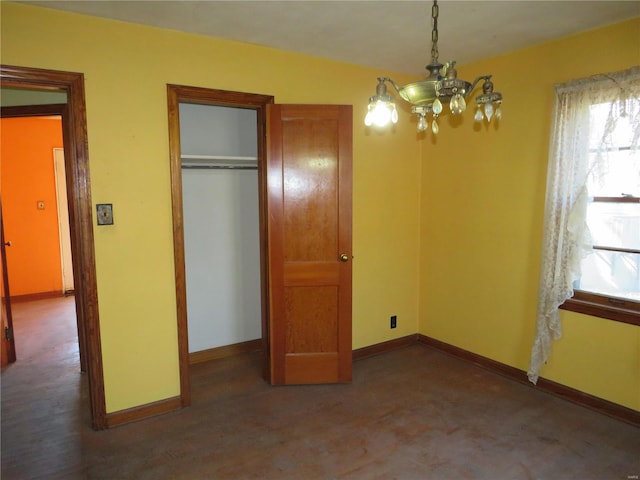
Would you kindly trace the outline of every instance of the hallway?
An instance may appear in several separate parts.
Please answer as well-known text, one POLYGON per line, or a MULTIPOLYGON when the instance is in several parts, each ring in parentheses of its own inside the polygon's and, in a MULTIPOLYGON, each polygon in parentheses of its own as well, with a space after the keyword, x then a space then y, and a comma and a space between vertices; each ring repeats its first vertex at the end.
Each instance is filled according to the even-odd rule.
POLYGON ((84 478, 81 433, 91 423, 84 375, 80 371, 74 296, 69 297, 12 303, 13 319, 16 342, 17 362, 3 369, 1 379, 2 418, 1 445, 2 479, 48 478, 84 478))

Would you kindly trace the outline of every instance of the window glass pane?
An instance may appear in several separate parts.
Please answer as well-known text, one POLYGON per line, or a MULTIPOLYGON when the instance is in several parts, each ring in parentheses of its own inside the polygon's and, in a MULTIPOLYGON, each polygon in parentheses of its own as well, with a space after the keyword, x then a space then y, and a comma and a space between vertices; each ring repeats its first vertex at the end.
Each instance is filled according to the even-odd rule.
MULTIPOLYGON (((619 150, 617 151, 609 151, 600 159, 597 171, 593 171, 593 175, 589 175, 587 185, 588 191, 590 196, 601 196, 618 197, 624 194, 640 197, 640 151, 634 152, 627 150, 619 150)), ((590 162, 594 162, 596 158, 596 153, 590 153, 590 162)))
POLYGON ((578 289, 610 296, 626 298, 631 300, 640 301, 640 255, 635 254, 594 250, 592 254, 582 261, 582 275, 576 286, 578 289))
POLYGON ((630 249, 640 250, 640 204, 636 203, 623 203, 593 202, 588 205, 587 214, 587 221, 592 237, 594 245, 630 249))
POLYGON ((632 151, 630 148, 633 136, 632 115, 628 114, 623 117, 616 115, 617 121, 614 128, 605 136, 606 127, 611 108, 619 108, 609 103, 592 105, 590 109, 589 147, 591 152, 589 157, 590 165, 590 173, 588 181, 588 191, 591 196, 618 196, 627 195, 640 196, 640 151, 632 151))
MULTIPOLYGON (((590 149, 598 149, 601 145, 610 114, 611 108, 618 108, 610 103, 599 104, 591 105, 590 110, 590 116, 589 145, 590 149)), ((615 125, 615 129, 610 133, 612 136, 607 138, 606 146, 630 146, 633 137, 632 118, 631 113, 624 116, 615 115, 618 119, 615 125)))
MULTIPOLYGON (((612 104, 608 103, 590 106, 588 195, 592 197, 618 197, 629 196, 640 197, 640 150, 631 150, 633 131, 631 114, 622 116, 620 112, 611 113, 611 109, 621 108, 621 103, 612 104), (613 125, 606 123, 613 118, 617 118, 617 122, 613 125)), ((594 250, 582 263, 581 279, 576 284, 577 289, 608 296, 625 298, 640 301, 640 254, 594 250)), ((595 245, 614 248, 640 250, 640 203, 590 202, 587 211, 587 222, 595 245)))

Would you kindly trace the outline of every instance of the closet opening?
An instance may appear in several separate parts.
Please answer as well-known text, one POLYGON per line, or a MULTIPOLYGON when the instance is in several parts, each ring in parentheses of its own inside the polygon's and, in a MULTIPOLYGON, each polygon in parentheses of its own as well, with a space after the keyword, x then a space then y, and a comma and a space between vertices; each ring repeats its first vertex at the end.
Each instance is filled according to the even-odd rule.
POLYGON ((230 354, 261 349, 261 325, 260 258, 257 141, 257 114, 255 110, 238 107, 179 103, 184 238, 189 356, 190 364, 211 360, 230 354))
POLYGON ((182 407, 190 404, 190 365, 238 353, 261 349, 263 353, 263 375, 268 375, 269 367, 268 329, 265 213, 266 183, 265 137, 266 105, 274 102, 271 96, 172 85, 168 85, 169 129, 174 233, 174 247, 181 395, 182 407))

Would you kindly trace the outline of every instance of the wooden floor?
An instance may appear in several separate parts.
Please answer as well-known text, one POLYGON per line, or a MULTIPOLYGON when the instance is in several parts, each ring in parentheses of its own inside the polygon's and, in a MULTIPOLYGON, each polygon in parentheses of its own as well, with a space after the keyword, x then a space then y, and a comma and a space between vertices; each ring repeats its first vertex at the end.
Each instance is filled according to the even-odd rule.
POLYGON ((90 430, 85 381, 79 373, 72 298, 17 304, 14 309, 18 362, 2 371, 2 479, 393 479, 594 479, 637 479, 640 472, 640 429, 511 381, 419 344, 354 363, 354 381, 350 385, 270 387, 261 380, 260 355, 248 354, 192 366, 192 406, 178 412, 100 432, 90 430))

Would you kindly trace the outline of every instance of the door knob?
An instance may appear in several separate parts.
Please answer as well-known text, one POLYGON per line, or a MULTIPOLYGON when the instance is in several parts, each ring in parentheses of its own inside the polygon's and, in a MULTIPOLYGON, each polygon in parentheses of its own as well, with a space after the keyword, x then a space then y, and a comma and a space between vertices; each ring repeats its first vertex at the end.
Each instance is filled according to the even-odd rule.
POLYGON ((349 258, 348 255, 343 253, 343 254, 340 255, 340 261, 345 262, 347 262, 349 258))
POLYGON ((8 241, 4 243, 4 245, 10 247, 12 245, 11 241, 8 241))

